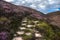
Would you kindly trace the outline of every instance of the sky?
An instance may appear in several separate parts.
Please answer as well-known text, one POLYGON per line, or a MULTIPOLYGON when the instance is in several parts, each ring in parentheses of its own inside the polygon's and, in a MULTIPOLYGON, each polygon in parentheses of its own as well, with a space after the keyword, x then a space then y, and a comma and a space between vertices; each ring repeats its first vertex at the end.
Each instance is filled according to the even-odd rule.
POLYGON ((36 10, 46 14, 52 12, 56 11, 60 11, 60 0, 5 0, 5 1, 13 3, 11 4, 20 5, 33 8, 33 9, 37 9, 36 10))

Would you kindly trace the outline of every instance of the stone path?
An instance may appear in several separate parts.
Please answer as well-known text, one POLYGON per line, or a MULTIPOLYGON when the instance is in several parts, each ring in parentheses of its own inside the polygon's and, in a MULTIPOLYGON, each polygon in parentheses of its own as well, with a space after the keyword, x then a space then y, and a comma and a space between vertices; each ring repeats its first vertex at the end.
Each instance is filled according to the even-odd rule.
MULTIPOLYGON (((15 40, 24 40, 23 37, 24 39, 24 35, 28 37, 31 36, 32 38, 36 37, 35 38, 41 38, 43 36, 38 32, 40 31, 35 30, 36 25, 39 21, 28 20, 26 17, 22 22, 20 28, 19 26, 19 31, 16 32, 17 34, 14 34, 14 36, 17 36, 18 33, 18 35, 19 36, 12 39, 15 40)), ((35 40, 36 40, 37 39, 35 39, 35 40)))

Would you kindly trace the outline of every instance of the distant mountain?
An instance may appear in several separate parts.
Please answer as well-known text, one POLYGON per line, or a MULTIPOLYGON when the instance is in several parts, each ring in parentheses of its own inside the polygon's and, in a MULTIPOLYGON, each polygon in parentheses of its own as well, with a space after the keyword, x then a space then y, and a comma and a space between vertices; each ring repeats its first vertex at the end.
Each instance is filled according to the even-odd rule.
POLYGON ((49 20, 47 21, 51 22, 49 23, 57 26, 60 28, 60 11, 56 11, 56 12, 49 13, 48 12, 47 17, 49 20))

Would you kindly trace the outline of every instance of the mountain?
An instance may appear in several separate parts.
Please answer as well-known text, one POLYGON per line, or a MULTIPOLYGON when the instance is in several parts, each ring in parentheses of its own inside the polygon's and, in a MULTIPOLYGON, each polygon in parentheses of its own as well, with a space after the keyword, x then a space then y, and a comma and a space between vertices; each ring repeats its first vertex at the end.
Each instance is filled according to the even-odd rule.
POLYGON ((49 13, 48 12, 47 17, 50 21, 49 20, 50 24, 57 26, 60 28, 60 11, 56 11, 56 12, 49 13))

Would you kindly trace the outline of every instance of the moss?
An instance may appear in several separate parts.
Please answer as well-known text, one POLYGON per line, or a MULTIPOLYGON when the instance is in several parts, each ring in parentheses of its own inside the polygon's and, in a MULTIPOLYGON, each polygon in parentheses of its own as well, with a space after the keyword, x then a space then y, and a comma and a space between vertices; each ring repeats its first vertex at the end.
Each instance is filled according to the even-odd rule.
POLYGON ((41 31, 42 31, 43 34, 45 39, 47 40, 51 40, 54 39, 55 34, 51 26, 47 23, 43 21, 38 24, 40 25, 37 25, 38 30, 41 31))
POLYGON ((27 35, 23 36, 23 39, 26 40, 31 40, 33 36, 32 35, 28 36, 27 35))
POLYGON ((0 20, 1 22, 6 21, 9 19, 5 17, 0 17, 0 20))

